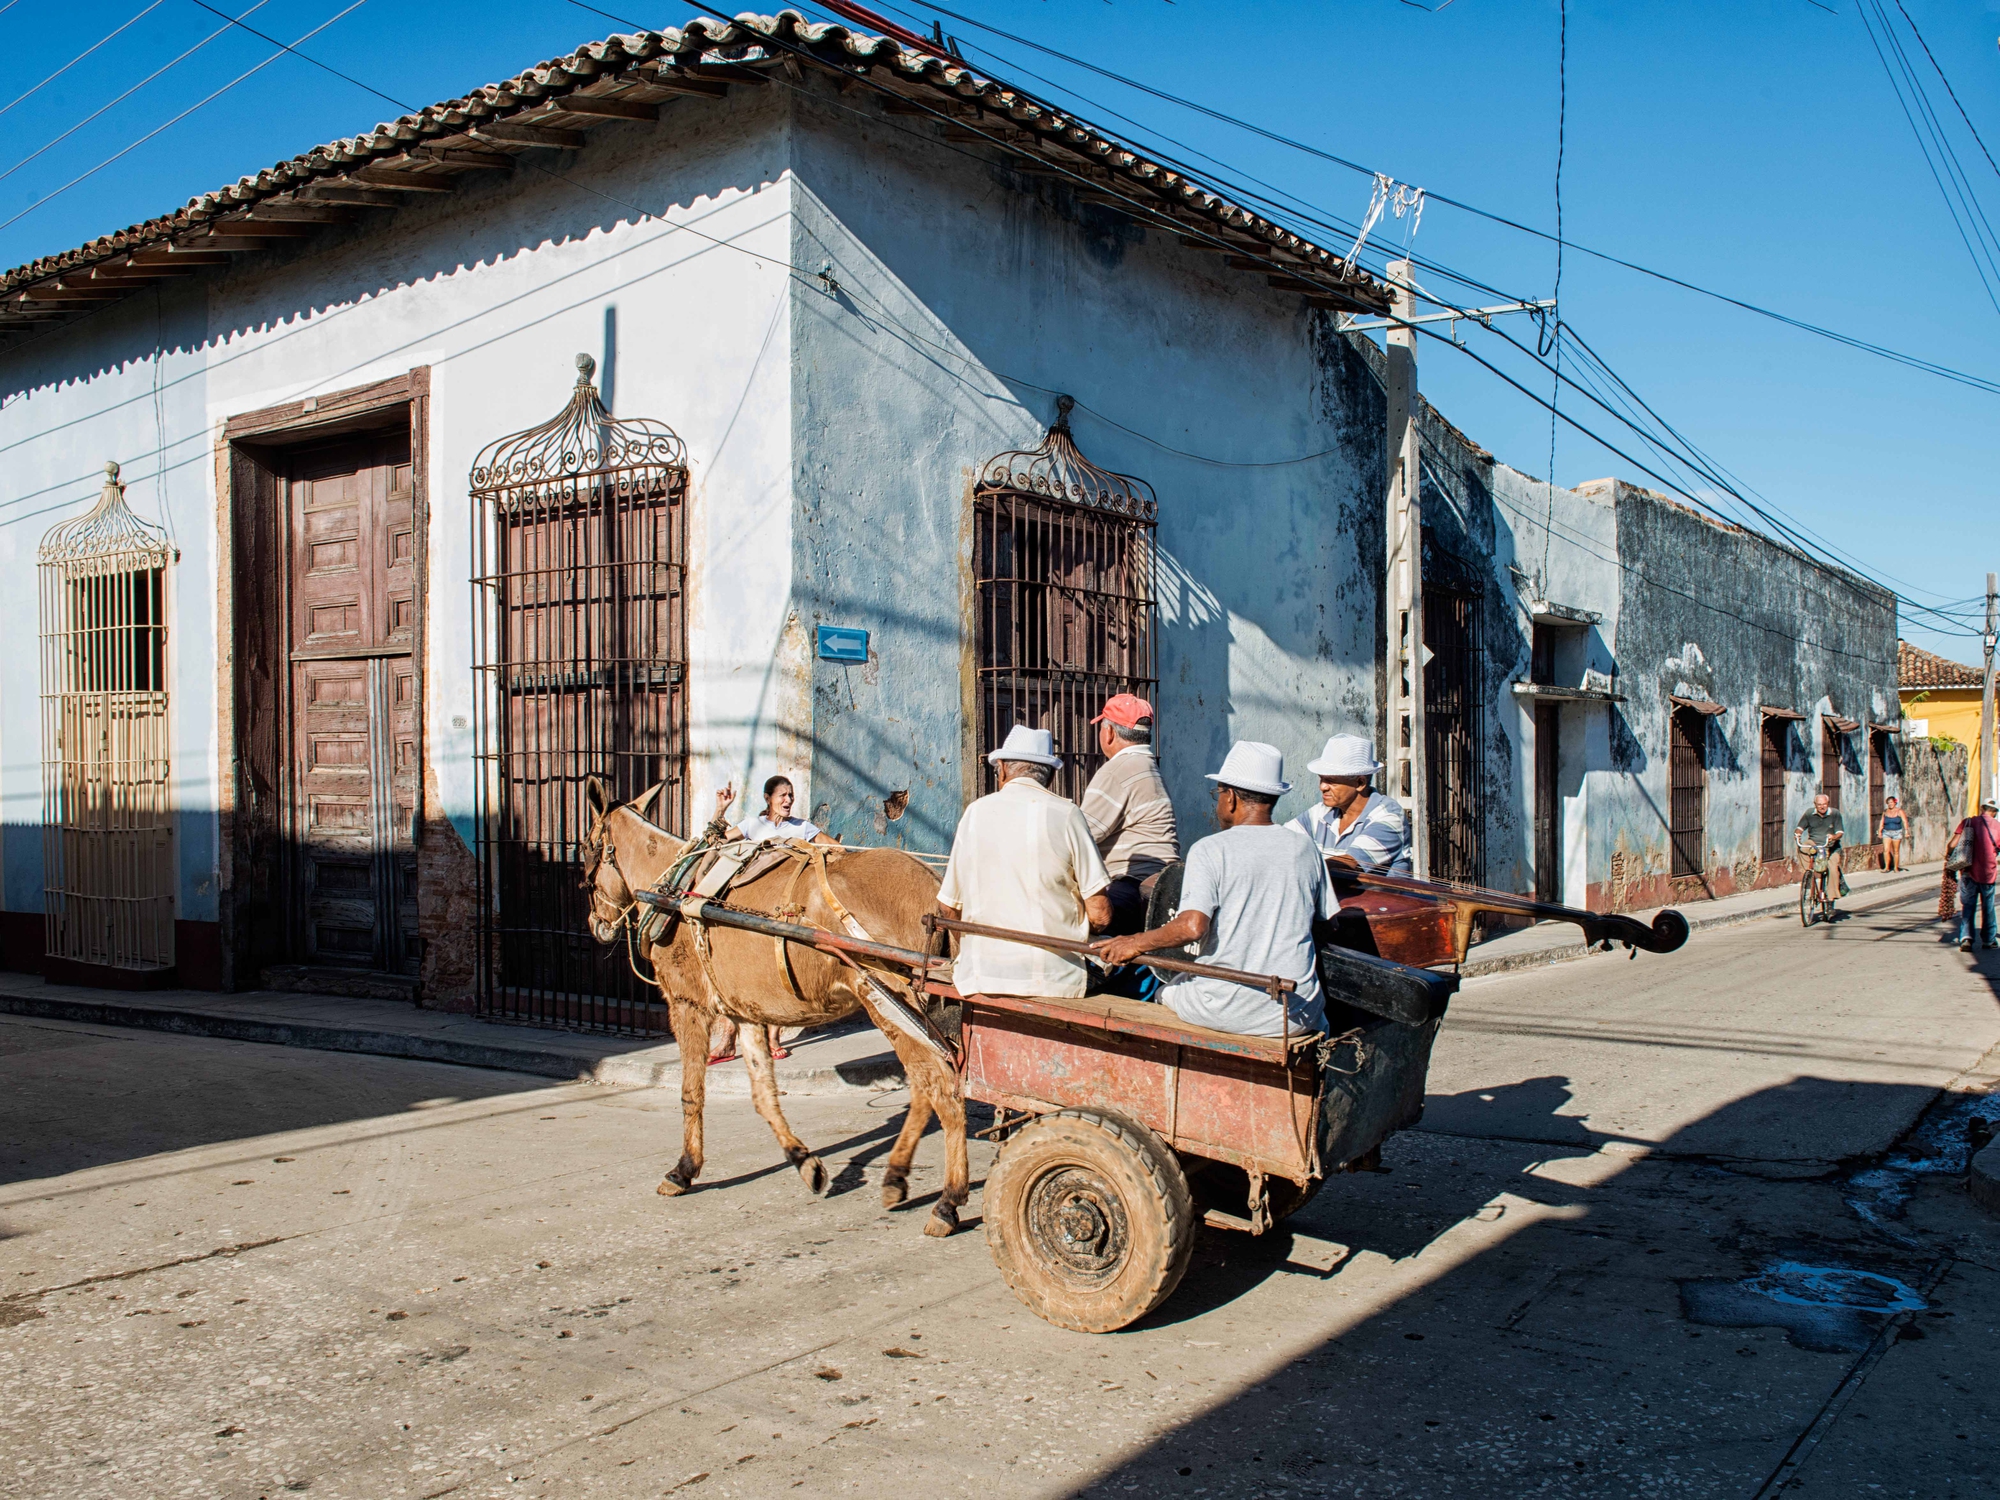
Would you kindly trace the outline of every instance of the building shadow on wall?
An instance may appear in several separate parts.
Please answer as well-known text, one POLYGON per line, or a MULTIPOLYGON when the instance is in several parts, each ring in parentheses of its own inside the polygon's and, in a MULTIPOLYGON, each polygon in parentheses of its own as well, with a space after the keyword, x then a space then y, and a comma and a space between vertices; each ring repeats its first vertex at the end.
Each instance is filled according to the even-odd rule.
MULTIPOLYGON (((1663 1484, 1706 1494, 1756 1493, 1860 1350, 1797 1354, 1780 1304, 1742 1297, 1728 1327, 1693 1321, 1682 1302, 1683 1285, 1735 1285, 1781 1262, 1828 1263, 1917 1284, 1933 1262, 1844 1210, 1826 1182, 1757 1182, 1713 1157, 1722 1142, 1746 1148, 1843 1103, 1914 1119, 1935 1089, 1805 1077, 1742 1098, 1674 1133, 1648 1161, 1619 1166, 1592 1149, 1612 1139, 1569 1114, 1570 1080, 1555 1074, 1428 1100, 1424 1129, 1391 1140, 1385 1173, 1335 1177, 1308 1208, 1263 1239, 1205 1229, 1183 1286, 1137 1330, 1160 1330, 1228 1307, 1277 1277, 1317 1280, 1314 1320, 1335 1330, 1303 1347, 1260 1323, 1244 1336, 1297 1351, 1129 1459, 1069 1489, 1072 1494, 1600 1496, 1653 1493, 1663 1484), (1363 1296, 1375 1305, 1349 1322, 1345 1308, 1363 1296)), ((1226 1318, 1203 1325, 1225 1342, 1236 1324, 1226 1318)), ((1160 1347, 1159 1360, 1181 1359, 1178 1341, 1160 1347)), ((1857 1325, 1870 1338, 1885 1319, 1871 1316, 1857 1325)))

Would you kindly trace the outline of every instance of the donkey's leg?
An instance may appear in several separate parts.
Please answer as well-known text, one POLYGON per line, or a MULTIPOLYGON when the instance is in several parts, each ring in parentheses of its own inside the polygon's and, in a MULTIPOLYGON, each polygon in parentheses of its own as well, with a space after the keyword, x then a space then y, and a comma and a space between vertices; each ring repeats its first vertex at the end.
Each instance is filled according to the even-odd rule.
POLYGON ((885 1171, 883 1198, 885 1207, 895 1207, 907 1198, 907 1176, 915 1151, 934 1110, 945 1131, 946 1181, 924 1229, 927 1236, 947 1237, 959 1227, 958 1209, 968 1198, 969 1171, 962 1095, 956 1073, 930 1049, 890 1023, 879 1026, 902 1062, 911 1091, 911 1105, 885 1171))
POLYGON ((943 1130, 946 1152, 945 1182, 924 1233, 934 1237, 947 1237, 959 1227, 958 1210, 969 1198, 969 1167, 964 1100, 957 1074, 934 1054, 924 1049, 921 1064, 928 1072, 927 1089, 943 1130))
POLYGON ((891 1040, 903 1065, 911 1096, 903 1125, 889 1155, 883 1181, 882 1202, 885 1208, 895 1209, 909 1197, 908 1176, 913 1159, 933 1112, 923 1073, 908 1053, 924 1051, 918 1044, 893 1035, 891 1040))
POLYGON ((762 1024, 744 1024, 739 1027, 738 1040, 750 1078, 754 1103, 758 1113, 771 1128, 788 1160, 798 1171, 808 1190, 817 1196, 825 1194, 830 1184, 830 1177, 822 1161, 808 1150, 791 1129, 782 1112, 766 1030, 762 1024))
POLYGON ((703 1121, 711 1015, 708 1011, 690 1002, 670 998, 670 1019, 681 1061, 681 1099, 683 1108, 684 1142, 680 1160, 658 1185, 657 1193, 674 1197, 689 1190, 702 1167, 704 1158, 703 1121))

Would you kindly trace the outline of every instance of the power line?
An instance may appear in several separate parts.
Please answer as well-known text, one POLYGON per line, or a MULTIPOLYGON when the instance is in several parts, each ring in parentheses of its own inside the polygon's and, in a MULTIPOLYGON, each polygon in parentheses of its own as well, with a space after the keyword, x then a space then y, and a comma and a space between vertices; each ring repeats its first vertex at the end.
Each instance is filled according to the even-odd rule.
POLYGON ((31 87, 0 108, 0 114, 4 114, 88 57, 163 4, 166 0, 154 0, 129 20, 31 87))
POLYGON ((233 18, 203 0, 190 0, 197 6, 224 19, 257 37, 288 52, 306 62, 411 114, 421 112, 414 107, 318 59, 298 51, 295 47, 246 24, 239 18, 233 18))
MULTIPOLYGON (((217 29, 110 101, 0 173, 1 181, 80 130, 206 46, 229 29, 226 25, 217 29)), ((243 13, 248 16, 271 0, 259 0, 243 13)))
MULTIPOLYGON (((282 51, 273 54, 154 129, 42 197, 0 223, 3 230, 186 118, 286 54, 282 51)), ((345 8, 298 39, 301 43, 323 31, 367 1, 353 0, 345 8)))
MULTIPOLYGON (((1685 488, 1654 469, 1614 446, 1570 417, 1557 411, 1555 403, 1551 402, 1541 403, 1552 410, 1552 418, 1556 416, 1569 423, 1608 451, 1616 455, 1632 465, 1640 471, 1658 480, 1669 488, 1682 496, 1701 509, 1708 510, 1713 509, 1685 488)), ((343 73, 301 53, 297 53, 295 48, 281 42, 277 42, 273 39, 268 39, 285 51, 289 51, 299 56, 304 60, 312 63, 339 77, 353 85, 387 100, 401 108, 408 110, 412 107, 403 101, 395 99, 393 96, 387 95, 358 79, 354 78, 350 75, 343 73)), ((604 200, 629 208, 638 213, 643 217, 658 218, 657 216, 635 204, 631 203, 627 200, 620 199, 610 194, 602 193, 597 190, 563 177, 559 174, 551 172, 529 163, 533 169, 543 173, 543 175, 554 177, 604 200)), ((1593 396, 1597 404, 1635 432, 1650 446, 1661 452, 1666 461, 1677 464, 1678 461, 1671 456, 1670 450, 1662 449, 1659 443, 1640 425, 1630 418, 1615 411, 1603 401, 1593 396)), ((1198 461, 1214 463, 1222 463, 1228 461, 1209 459, 1202 455, 1188 453, 1154 439, 1116 422, 1112 419, 1106 418, 1100 413, 1092 413, 1114 426, 1118 427, 1127 432, 1167 451, 1198 461)), ((1749 502, 1743 501, 1741 497, 1732 486, 1720 478, 1713 472, 1711 466, 1704 465, 1697 456, 1697 471, 1707 478, 1716 483, 1717 487, 1734 496, 1739 502, 1744 504, 1754 511, 1757 509, 1753 506, 1749 506, 1749 502)), ((1134 207, 1150 217, 1161 218, 1169 226, 1177 229, 1182 232, 1187 232, 1196 228, 1176 220, 1166 219, 1155 209, 1149 204, 1140 203, 1138 200, 1128 199, 1134 207)), ((1534 397, 1516 382, 1485 360, 1460 345, 1461 351, 1466 353, 1499 377, 1525 394, 1529 394, 1531 399, 1539 401, 1539 398, 1534 397)), ((1688 443, 1657 417, 1649 407, 1644 409, 1677 441, 1681 443, 1683 447, 1698 455, 1699 450, 1695 450, 1688 443)), ((693 231, 698 237, 710 240, 713 244, 725 245, 729 248, 737 249, 743 253, 748 254, 753 253, 729 242, 704 234, 698 231, 693 231)), ((944 352, 951 353, 952 351, 946 350, 944 346, 926 338, 914 330, 908 328, 901 330, 906 334, 939 349, 944 352)), ((1273 461, 1275 463, 1293 463, 1307 461, 1324 456, 1324 454, 1308 454, 1299 458, 1273 461)), ((1798 548, 1803 556, 1810 560, 1810 547, 1804 545, 1794 534, 1792 545, 1798 548)), ((344 11, 327 22, 299 40, 304 41, 319 30, 323 30, 348 12, 344 11)), ((802 48, 790 47, 790 44, 780 41, 779 45, 801 53, 816 63, 820 61, 813 54, 806 52, 802 48)), ((785 262, 780 262, 787 265, 788 269, 802 277, 807 277, 811 274, 801 267, 785 262)), ((606 15, 611 19, 615 20, 627 25, 637 25, 628 19, 605 12, 599 12, 606 15)), ((664 221, 672 231, 690 227, 688 226, 675 224, 670 220, 664 221)), ((571 0, 581 8, 592 10, 596 10, 596 7, 583 4, 581 0, 571 0)), ((1008 146, 1012 143, 1005 142, 989 137, 993 144, 1004 146, 1008 146)), ((1563 383, 1563 378, 1558 371, 1557 378, 1558 382, 1557 389, 1559 393, 1561 383, 1563 383)), ((765 255, 758 255, 757 258, 761 260, 778 258, 765 255)), ((1520 345, 1514 343, 1513 339, 1505 339, 1517 349, 1521 349, 1520 345)), ((1623 387, 1624 383, 1613 374, 1611 378, 1623 387)), ((1766 514, 1765 519, 1775 526, 1778 524, 1766 514)), ((895 320, 892 314, 885 320, 893 324, 895 320)), ((1104 185, 1093 183, 1101 192, 1104 185)), ((355 6, 350 6, 349 10, 357 7, 361 0, 356 0, 355 6)), ((1884 592, 1895 594, 1894 590, 1884 588, 1884 592)), ((939 118, 944 118, 940 112, 932 111, 933 114, 937 114, 939 118)), ((886 91, 882 86, 877 85, 878 91, 886 91)), ((1020 154, 1024 154, 1016 146, 1015 150, 1020 154)), ((1604 367, 1607 374, 1611 374, 1608 367, 1604 367)), ((1021 382, 1033 386, 1034 382, 1021 382)), ((1560 325, 1557 332, 1560 339, 1560 325)), ((845 106, 836 105, 835 107, 845 108, 845 106)), ((1758 511, 1761 516, 1766 513, 1758 511)), ((273 59, 265 59, 267 63, 273 59)), ((1500 337, 1507 338, 1503 333, 1500 337)), ((260 68, 266 64, 259 64, 260 68)), ((1629 392, 1629 385, 1625 389, 1629 392)), ((1036 386, 1037 390, 1043 387, 1036 386)), ((1645 403, 1639 402, 1642 407, 1645 403)), ((1914 606, 1920 609, 1923 606, 1914 606)), ((1523 353, 1528 352, 1522 348, 1523 353)), ((1438 337, 1434 333, 1432 337, 1438 337)), ((787 83, 788 87, 793 86, 787 83)), ((164 125, 161 129, 167 128, 164 125)), ((1574 388, 1575 383, 1571 382, 1574 388)), ((1440 304, 1448 306, 1450 304, 1440 304)), ((900 129, 903 127, 894 127, 900 129)))
MULTIPOLYGON (((1808 562, 1816 562, 1815 551, 1830 550, 1822 542, 1818 547, 1795 525, 1788 525, 1769 510, 1745 498, 1736 484, 1725 478, 1719 468, 1640 400, 1627 383, 1603 365, 1606 374, 1636 401, 1686 454, 1691 455, 1693 470, 1720 491, 1729 495, 1754 521, 1743 529, 1755 531, 1755 521, 1761 521, 1786 539, 1784 544, 1808 562)), ((1553 342, 1554 362, 1543 360, 1540 355, 1531 356, 1550 370, 1554 381, 1554 399, 1542 403, 1551 413, 1552 438, 1558 419, 1577 424, 1559 412, 1560 389, 1566 383, 1583 390, 1561 372, 1561 325, 1559 320, 1553 342)), ((1579 426, 1594 441, 1662 483, 1700 509, 1715 514, 1714 507, 1698 497, 1688 488, 1661 474, 1610 444, 1594 433, 1579 426)), ((1628 415, 1618 412, 1595 394, 1586 390, 1598 406, 1626 426, 1657 452, 1671 466, 1680 467, 1684 461, 1674 455, 1674 449, 1664 446, 1628 415)), ((1925 606, 1900 594, 1898 590, 1872 577, 1856 562, 1843 558, 1832 565, 1864 579, 1888 594, 1905 602, 1914 610, 1927 613, 1925 606)), ((1553 474, 1551 472, 1549 497, 1552 515, 1553 505, 1553 474)), ((1500 337, 1526 353, 1518 343, 1502 333, 1500 337)), ((570 0, 582 8, 595 9, 578 0, 570 0)), ((1566 29, 1565 25, 1563 55, 1566 63, 1566 29)), ((1557 235, 1558 254, 1564 241, 1557 235)), ((1518 383, 1502 375, 1519 389, 1518 383)), ((1552 440, 1551 470, 1553 470, 1553 444, 1552 440)), ((1496 375, 1502 373, 1489 365, 1496 375)), ((1743 522, 1730 522, 1735 525, 1744 526, 1743 522)), ((625 20, 612 14, 611 19, 625 20)), ((1449 308, 1449 303, 1439 303, 1449 308)))
POLYGON ((1990 224, 1979 234, 1984 218, 1957 168, 1956 158, 1929 108, 1928 99, 1891 30, 1887 16, 1878 2, 1875 8, 1883 33, 1879 39, 1868 14, 1870 0, 1858 0, 1857 13, 1883 68, 1951 218, 1992 306, 2000 314, 2000 293, 1994 282, 2000 279, 2000 268, 1989 245, 1992 235, 1990 224), (1899 82, 1896 65, 1890 62, 1889 51, 1895 52, 1904 72, 1904 81, 1899 82))
POLYGON ((1996 163, 1962 104, 1916 23, 1900 0, 1897 0, 1897 6, 1939 77, 1965 125, 1996 174, 2000 176, 2000 163, 1996 163))
MULTIPOLYGON (((1845 346, 1941 378, 1992 394, 2000 394, 2000 379, 1977 375, 1884 346, 1697 284, 1682 277, 1564 238, 1561 244, 1573 251, 1845 346)), ((1043 44, 923 0, 929 10, 986 33, 1026 47, 1149 96, 1371 178, 1377 174, 1374 168, 1105 68, 1043 44)), ((1559 236, 1427 188, 1427 198, 1529 236, 1555 243, 1559 236)))

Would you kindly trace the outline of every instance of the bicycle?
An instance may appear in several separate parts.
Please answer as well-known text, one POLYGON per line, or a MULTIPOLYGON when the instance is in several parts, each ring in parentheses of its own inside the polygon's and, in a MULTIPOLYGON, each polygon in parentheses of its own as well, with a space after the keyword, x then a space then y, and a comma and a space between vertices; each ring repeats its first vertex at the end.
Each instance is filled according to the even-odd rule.
POLYGON ((1829 894, 1829 879, 1833 846, 1800 843, 1800 852, 1811 857, 1811 863, 1800 881, 1799 910, 1801 925, 1808 928, 1816 921, 1833 922, 1836 917, 1836 896, 1829 894))

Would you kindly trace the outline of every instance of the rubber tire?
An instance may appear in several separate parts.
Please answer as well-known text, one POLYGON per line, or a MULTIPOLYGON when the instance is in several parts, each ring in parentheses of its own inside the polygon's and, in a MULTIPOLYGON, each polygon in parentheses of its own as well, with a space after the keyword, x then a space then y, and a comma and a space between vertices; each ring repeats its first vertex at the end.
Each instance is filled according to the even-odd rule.
POLYGON ((1799 892, 1799 912, 1802 927, 1809 928, 1813 923, 1816 917, 1811 891, 1810 875, 1802 880, 1799 892))
POLYGON ((1110 1333, 1144 1317, 1171 1294, 1186 1271, 1192 1251, 1196 1218, 1190 1187, 1176 1156, 1150 1129, 1108 1112, 1074 1109, 1041 1115, 1012 1134, 989 1171, 984 1191, 983 1217, 990 1253, 1004 1280, 1020 1301, 1042 1318, 1058 1326, 1085 1333, 1110 1333), (1056 1174, 1069 1171, 1113 1212, 1108 1229, 1120 1247, 1101 1270, 1068 1265, 1039 1243, 1029 1225, 1038 1189, 1055 1192, 1056 1174))

